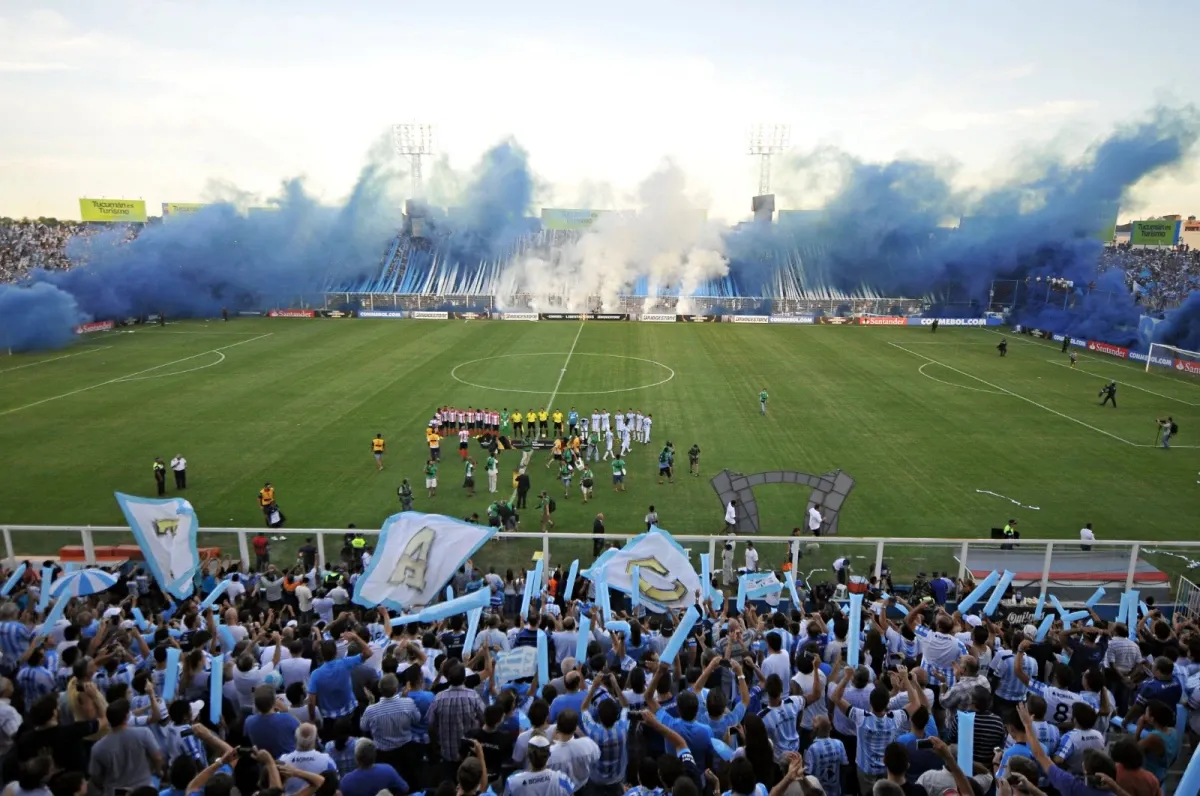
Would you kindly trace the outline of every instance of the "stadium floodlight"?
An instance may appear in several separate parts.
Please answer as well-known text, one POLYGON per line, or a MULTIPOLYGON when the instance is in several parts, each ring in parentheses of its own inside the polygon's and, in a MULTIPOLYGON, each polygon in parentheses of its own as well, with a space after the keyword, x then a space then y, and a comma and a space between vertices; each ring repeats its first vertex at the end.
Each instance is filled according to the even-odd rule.
POLYGON ((1149 372, 1152 364, 1157 365, 1170 363, 1171 367, 1180 373, 1200 376, 1200 352, 1192 351, 1160 343, 1152 343, 1148 352, 1145 371, 1149 372))
POLYGON ((790 134, 790 129, 789 125, 771 124, 758 124, 751 128, 749 136, 748 154, 760 158, 760 170, 758 195, 764 195, 770 193, 771 160, 773 156, 784 153, 789 146, 790 134))
POLYGON ((433 154, 433 141, 432 128, 429 124, 411 123, 395 124, 392 128, 392 138, 394 151, 397 155, 408 158, 410 165, 410 173, 412 181, 412 194, 414 198, 422 196, 422 174, 421 159, 433 154))

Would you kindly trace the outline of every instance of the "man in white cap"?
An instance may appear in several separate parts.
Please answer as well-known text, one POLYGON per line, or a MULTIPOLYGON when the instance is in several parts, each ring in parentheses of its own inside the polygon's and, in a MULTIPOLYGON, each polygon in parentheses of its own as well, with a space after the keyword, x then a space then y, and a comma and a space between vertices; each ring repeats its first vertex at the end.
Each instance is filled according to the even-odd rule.
POLYGON ((574 792, 574 785, 570 777, 561 771, 547 768, 551 754, 551 742, 544 735, 535 735, 529 738, 527 754, 528 770, 515 773, 508 778, 505 791, 512 796, 571 796, 574 792))

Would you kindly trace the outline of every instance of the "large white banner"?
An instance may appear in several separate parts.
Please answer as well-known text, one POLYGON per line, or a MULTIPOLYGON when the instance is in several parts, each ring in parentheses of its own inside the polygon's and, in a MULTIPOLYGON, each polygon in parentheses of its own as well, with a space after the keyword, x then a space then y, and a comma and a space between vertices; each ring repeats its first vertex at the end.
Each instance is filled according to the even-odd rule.
POLYGON ((164 499, 139 498, 121 493, 114 494, 144 555, 146 563, 162 590, 176 599, 185 599, 191 595, 194 587, 193 578, 200 565, 197 544, 197 518, 191 504, 182 498, 164 499))
POLYGON ((375 551, 366 570, 355 585, 354 602, 370 608, 382 604, 390 610, 401 611, 424 607, 437 599, 454 574, 495 532, 493 528, 463 522, 446 516, 413 512, 403 512, 389 517, 382 528, 375 551))
POLYGON ((639 567, 641 586, 641 602, 652 608, 677 608, 694 604, 696 592, 700 589, 700 579, 688 559, 686 552, 667 531, 655 527, 649 531, 633 538, 621 550, 609 550, 601 556, 585 574, 593 583, 602 578, 612 588, 627 594, 632 594, 632 574, 634 567, 639 567))

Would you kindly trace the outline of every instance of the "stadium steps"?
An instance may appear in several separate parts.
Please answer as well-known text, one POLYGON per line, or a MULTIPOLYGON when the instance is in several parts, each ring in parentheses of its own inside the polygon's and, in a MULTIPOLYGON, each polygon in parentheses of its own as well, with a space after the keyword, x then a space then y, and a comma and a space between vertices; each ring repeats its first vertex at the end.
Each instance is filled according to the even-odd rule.
POLYGON ((396 292, 406 273, 412 249, 411 245, 402 245, 394 258, 393 275, 385 284, 386 292, 396 292))

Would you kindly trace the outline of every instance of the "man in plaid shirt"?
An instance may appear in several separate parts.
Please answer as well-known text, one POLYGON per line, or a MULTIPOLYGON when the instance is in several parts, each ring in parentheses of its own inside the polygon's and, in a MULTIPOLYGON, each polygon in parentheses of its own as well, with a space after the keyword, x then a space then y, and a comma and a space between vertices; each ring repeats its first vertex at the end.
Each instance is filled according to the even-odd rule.
POLYGON ((910 611, 905 621, 921 642, 922 656, 921 666, 933 677, 935 677, 948 688, 955 684, 954 664, 962 657, 968 655, 969 651, 964 643, 953 635, 954 623, 953 619, 943 612, 938 615, 936 621, 936 630, 916 623, 921 617, 921 604, 917 603, 910 611))
POLYGON ((0 605, 0 672, 10 675, 16 674, 19 659, 25 654, 33 640, 34 636, 33 631, 19 620, 19 609, 15 603, 10 602, 0 605))
POLYGON ((623 694, 612 673, 594 678, 582 704, 580 712, 582 729, 600 748, 600 758, 593 764, 588 783, 595 796, 619 796, 624 792, 623 781, 628 763, 628 742, 629 721, 623 694), (596 718, 591 717, 589 709, 597 689, 604 682, 609 682, 608 692, 617 696, 622 705, 611 699, 605 699, 596 706, 596 718))
POLYGON ((869 793, 877 780, 885 776, 887 772, 883 760, 885 749, 910 725, 909 716, 925 703, 924 692, 918 687, 912 674, 904 667, 899 667, 893 678, 893 690, 905 689, 910 700, 903 710, 889 711, 890 693, 885 687, 877 687, 870 696, 870 712, 851 706, 844 697, 844 692, 853 674, 853 670, 848 668, 831 699, 838 709, 847 714, 857 728, 857 745, 856 760, 860 792, 869 793))
POLYGON ((454 781, 462 758, 461 740, 465 738, 468 732, 481 727, 485 705, 476 691, 465 687, 466 671, 464 665, 455 659, 446 669, 446 677, 449 687, 436 695, 427 715, 431 743, 438 749, 443 766, 443 779, 454 781))
POLYGON ((827 796, 842 796, 842 768, 849 765, 845 747, 842 741, 830 737, 831 725, 827 716, 817 716, 813 721, 814 740, 803 754, 805 769, 819 780, 827 796))

